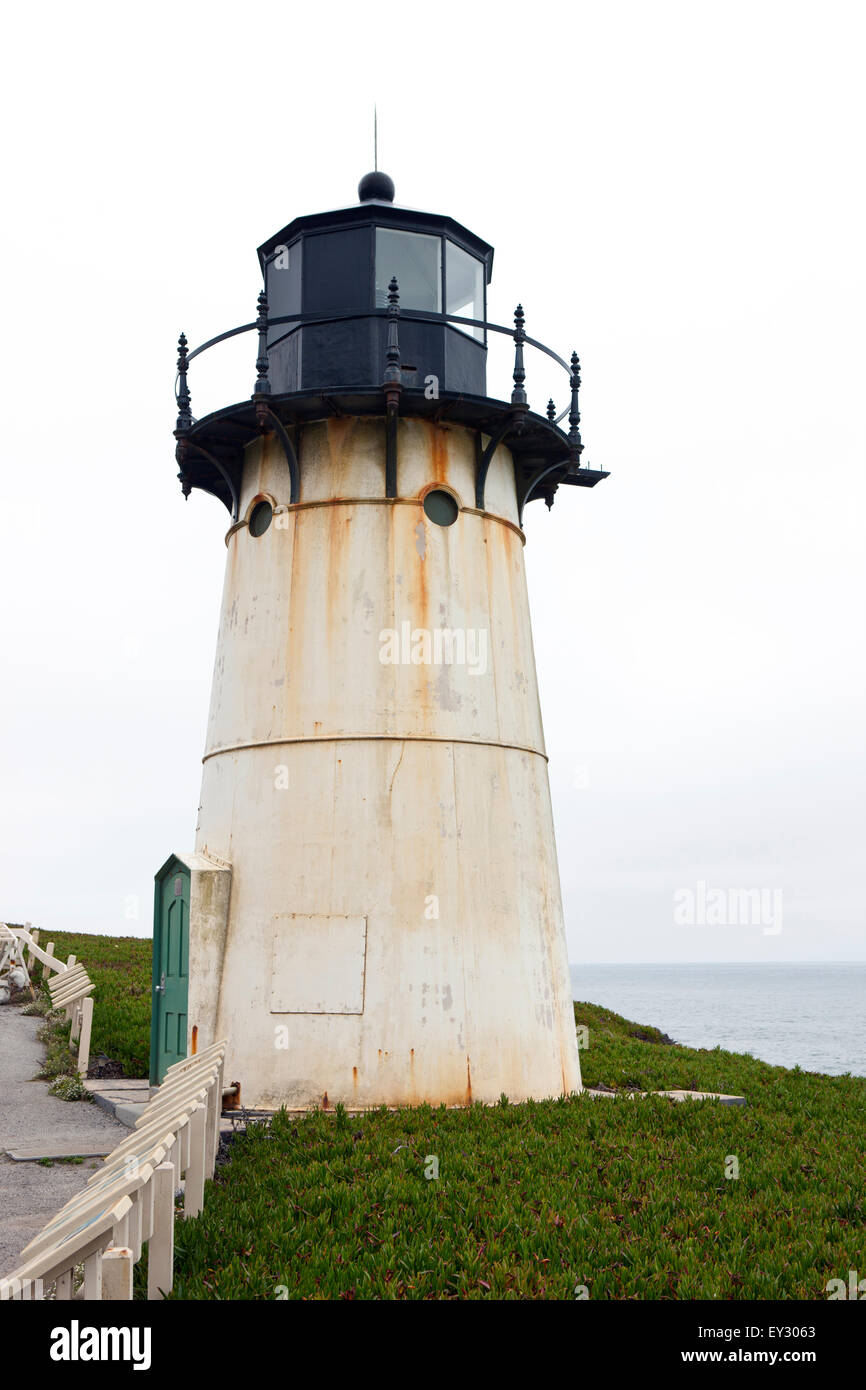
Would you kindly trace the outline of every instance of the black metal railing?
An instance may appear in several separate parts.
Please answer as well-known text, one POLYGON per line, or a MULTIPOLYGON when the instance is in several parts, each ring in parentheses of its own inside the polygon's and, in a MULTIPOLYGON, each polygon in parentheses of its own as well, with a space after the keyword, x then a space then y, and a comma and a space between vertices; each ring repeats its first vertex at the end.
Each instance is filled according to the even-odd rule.
POLYGON ((374 308, 337 314, 298 314, 269 317, 267 297, 264 292, 259 293, 256 319, 213 337, 189 352, 185 334, 180 334, 175 391, 178 413, 176 430, 183 435, 197 423, 191 413, 191 397, 188 382, 189 367, 193 360, 212 347, 229 339, 254 330, 258 333, 257 375, 252 399, 270 395, 268 333, 274 327, 292 324, 296 330, 308 324, 321 325, 343 323, 369 317, 388 318, 388 345, 383 385, 389 410, 396 410, 401 390, 399 356, 398 322, 445 323, 501 334, 512 338, 516 345, 511 406, 515 412, 527 412, 529 408, 525 384, 524 347, 530 347, 544 354, 560 366, 569 377, 570 402, 559 414, 551 397, 546 408, 547 421, 556 428, 567 415, 569 426, 567 437, 572 461, 577 464, 583 449, 579 427, 580 364, 576 351, 568 363, 548 346, 526 334, 524 310, 520 304, 516 307, 513 327, 456 315, 426 313, 400 310, 398 282, 393 278, 389 290, 389 304, 386 309, 374 308))

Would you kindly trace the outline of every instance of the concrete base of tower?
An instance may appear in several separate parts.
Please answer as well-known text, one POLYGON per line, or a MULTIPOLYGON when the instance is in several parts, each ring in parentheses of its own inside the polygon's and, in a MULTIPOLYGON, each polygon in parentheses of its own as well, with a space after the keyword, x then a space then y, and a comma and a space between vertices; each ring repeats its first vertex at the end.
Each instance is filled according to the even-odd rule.
POLYGON ((303 741, 235 749, 206 759, 198 849, 234 865, 225 927, 191 913, 189 1025, 200 1049, 219 1036, 229 1039, 226 1077, 241 1082, 244 1102, 253 1107, 301 1110, 341 1104, 358 1109, 423 1103, 456 1105, 559 1096, 581 1089, 545 758, 534 752, 500 745, 418 738, 353 738, 303 741))

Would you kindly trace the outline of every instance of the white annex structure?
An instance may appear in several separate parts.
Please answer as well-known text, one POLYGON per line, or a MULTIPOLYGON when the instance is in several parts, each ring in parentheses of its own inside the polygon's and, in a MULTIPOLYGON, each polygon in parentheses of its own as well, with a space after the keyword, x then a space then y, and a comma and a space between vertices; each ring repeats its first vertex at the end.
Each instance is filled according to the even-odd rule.
POLYGON ((188 1038, 195 1050, 227 1037, 226 1076, 240 1081, 247 1106, 296 1108, 486 1102, 566 1095, 581 1085, 523 555, 522 512, 531 496, 551 501, 559 483, 590 487, 604 476, 580 465, 576 359, 572 359, 569 432, 525 405, 523 311, 516 316, 514 389, 504 402, 485 395, 486 333, 486 294, 493 249, 451 219, 398 208, 387 175, 364 178, 357 207, 296 220, 259 250, 267 292, 260 297, 258 378, 252 399, 197 421, 191 416, 185 339, 181 343, 178 454, 184 492, 200 486, 220 497, 232 513, 196 841, 189 918, 188 1038))

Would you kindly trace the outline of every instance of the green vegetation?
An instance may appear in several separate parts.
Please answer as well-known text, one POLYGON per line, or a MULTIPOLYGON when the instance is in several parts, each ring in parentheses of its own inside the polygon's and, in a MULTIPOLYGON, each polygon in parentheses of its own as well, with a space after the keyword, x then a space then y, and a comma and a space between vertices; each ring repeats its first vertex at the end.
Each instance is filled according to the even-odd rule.
POLYGON ((62 1011, 53 1012, 49 1010, 37 1036, 45 1047, 45 1056, 36 1079, 49 1080, 53 1082, 49 1089, 50 1094, 65 1101, 90 1100, 90 1095, 76 1071, 76 1059, 70 1048, 70 1022, 62 1011))
MULTIPOLYGON (((790 1071, 738 1054, 673 1046, 658 1029, 640 1026, 598 1006, 580 1002, 574 1016, 589 1032, 581 1057, 585 1085, 610 1087, 624 1094, 451 1111, 427 1107, 353 1117, 340 1110, 294 1121, 283 1113, 235 1141, 197 1221, 177 1221, 175 1299, 363 1298, 576 1298, 584 1285, 590 1298, 824 1298, 826 1281, 862 1267, 866 1218, 862 1157, 866 1144, 866 1079, 790 1071), (628 1100, 628 1091, 676 1088, 744 1094, 746 1109, 699 1101, 675 1104, 658 1097, 628 1100), (725 1177, 732 1156, 739 1163, 739 1178, 725 1177)), ((128 1075, 146 1076, 149 1044, 150 941, 56 933, 56 950, 82 959, 96 985, 93 1050, 122 1063, 128 1075)), ((68 1024, 56 1016, 46 1020, 46 1075, 69 1073, 68 1024)), ((136 1267, 136 1289, 141 1297, 147 1272, 145 1259, 136 1267)))
MULTIPOLYGON (((121 1065, 127 1077, 147 1077, 149 1068, 152 946, 150 939, 52 932, 56 955, 65 961, 71 953, 83 963, 94 985, 94 1013, 91 1043, 91 1059, 101 1053, 121 1065)), ((41 966, 37 965, 34 975, 34 984, 41 978, 41 966)), ((43 930, 40 943, 44 949, 49 936, 43 930)))
POLYGON ((33 1000, 28 1002, 21 1007, 21 1014, 27 1016, 45 1016, 51 1012, 51 1005, 49 996, 47 990, 42 993, 37 995, 33 1000))
POLYGON ((38 1031, 37 1038, 46 1047, 45 1056, 36 1079, 47 1080, 54 1080, 71 1076, 75 1065, 69 1042, 71 1024, 62 1012, 53 1013, 49 1011, 42 1026, 38 1031))
POLYGON ((861 1162, 866 1142, 866 1080, 775 1068, 743 1055, 663 1045, 663 1035, 590 1004, 577 1004, 576 1020, 589 1028, 589 1046, 581 1053, 585 1082, 626 1089, 708 1089, 746 1095, 745 1109, 704 1102, 589 1097, 452 1111, 428 1107, 354 1117, 341 1110, 293 1121, 283 1112, 232 1144, 230 1161, 209 1186, 204 1215, 176 1225, 176 1299, 369 1298, 575 1298, 583 1285, 592 1299, 823 1298, 826 1281, 862 1267, 866 1211, 861 1162), (726 1178, 729 1155, 739 1162, 739 1178, 726 1178))
POLYGON ((67 1102, 83 1100, 90 1101, 91 1097, 79 1076, 75 1075, 62 1075, 57 1077, 49 1088, 49 1094, 67 1102))

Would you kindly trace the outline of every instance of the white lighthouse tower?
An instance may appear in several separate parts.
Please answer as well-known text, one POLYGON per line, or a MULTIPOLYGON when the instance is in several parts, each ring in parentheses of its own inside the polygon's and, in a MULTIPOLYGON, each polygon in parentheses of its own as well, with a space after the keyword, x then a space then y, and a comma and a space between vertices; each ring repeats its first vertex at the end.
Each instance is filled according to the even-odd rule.
MULTIPOLYGON (((296 219, 258 249, 266 288, 259 299, 257 379, 253 397, 196 421, 191 415, 186 340, 181 341, 177 451, 183 489, 202 488, 221 498, 232 515, 194 855, 172 863, 190 874, 188 1006, 176 1014, 193 1050, 227 1037, 227 1069, 250 1106, 291 1108, 488 1102, 556 1096, 581 1087, 524 565, 523 509, 534 496, 551 501, 558 484, 592 486, 606 474, 581 467, 576 358, 571 361, 568 431, 526 406, 523 355, 527 342, 521 308, 508 330, 487 322, 486 301, 493 249, 451 218, 399 208, 388 176, 377 172, 362 179, 357 206, 296 219), (514 380, 504 401, 486 395, 487 336, 495 330, 515 338, 514 380)), ((167 982, 155 964, 157 995, 167 982)))

